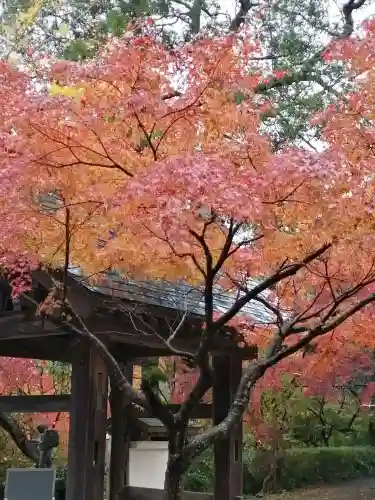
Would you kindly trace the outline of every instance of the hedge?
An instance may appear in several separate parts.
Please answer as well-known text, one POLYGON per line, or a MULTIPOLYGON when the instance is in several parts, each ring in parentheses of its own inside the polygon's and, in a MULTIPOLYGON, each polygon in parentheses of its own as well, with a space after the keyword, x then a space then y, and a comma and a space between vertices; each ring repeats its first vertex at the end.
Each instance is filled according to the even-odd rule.
MULTIPOLYGON (((282 489, 289 490, 319 483, 335 483, 343 480, 354 479, 360 477, 373 476, 375 473, 375 448, 369 447, 324 447, 322 448, 298 448, 288 450, 285 458, 280 480, 280 485, 282 489)), ((262 464, 262 459, 258 456, 254 460, 250 468, 251 473, 257 481, 262 481, 265 474, 262 464)))
MULTIPOLYGON (((375 447, 350 447, 296 448, 286 450, 286 454, 280 480, 280 488, 286 490, 304 487, 320 483, 335 483, 345 480, 371 476, 375 476, 375 447)), ((267 460, 264 453, 256 452, 252 449, 245 449, 244 456, 244 495, 253 495, 260 491, 263 481, 267 474, 267 460)), ((210 492, 213 488, 213 456, 212 451, 208 450, 194 463, 185 477, 184 486, 186 490, 201 492, 210 492)), ((64 474, 58 471, 59 478, 56 482, 56 500, 64 500, 65 481, 64 474)), ((3 492, 0 486, 0 500, 2 499, 3 492)))
MULTIPOLYGON (((281 489, 289 490, 321 483, 333 483, 345 480, 375 475, 375 447, 339 447, 305 448, 295 448, 287 450, 284 460, 279 483, 281 489)), ((244 452, 244 494, 254 494, 260 491, 268 469, 266 456, 260 452, 255 453, 244 452)), ((212 452, 206 452, 199 461, 193 464, 185 479, 185 489, 207 492, 212 491, 213 477, 213 467, 212 452)))

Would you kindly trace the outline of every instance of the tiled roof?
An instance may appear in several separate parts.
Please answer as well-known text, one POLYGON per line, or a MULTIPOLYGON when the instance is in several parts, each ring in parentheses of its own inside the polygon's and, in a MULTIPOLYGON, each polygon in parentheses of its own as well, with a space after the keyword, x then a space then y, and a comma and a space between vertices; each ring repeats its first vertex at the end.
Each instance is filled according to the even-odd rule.
MULTIPOLYGON (((93 286, 81 280, 82 274, 78 268, 72 268, 71 273, 77 279, 93 291, 109 296, 113 296, 117 298, 142 304, 146 304, 156 306, 167 309, 172 309, 197 316, 204 316, 204 300, 202 290, 183 283, 172 283, 164 281, 145 281, 139 282, 121 279, 117 274, 107 274, 101 285, 93 286)), ((247 316, 252 317, 255 322, 260 324, 271 323, 275 321, 274 315, 260 303, 255 300, 251 301, 242 309, 241 313, 247 316)), ((238 296, 233 292, 224 291, 217 286, 214 295, 214 309, 218 312, 225 312, 232 306, 238 296)), ((251 284, 255 285, 260 283, 254 280, 251 284)), ((265 292, 261 296, 266 297, 265 292)))

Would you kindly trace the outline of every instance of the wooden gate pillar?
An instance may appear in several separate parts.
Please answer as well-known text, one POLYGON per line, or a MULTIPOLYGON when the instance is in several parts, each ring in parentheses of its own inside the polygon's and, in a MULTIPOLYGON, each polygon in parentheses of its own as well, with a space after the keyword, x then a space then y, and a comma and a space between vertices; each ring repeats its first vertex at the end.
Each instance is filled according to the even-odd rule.
POLYGON ((107 419, 108 377, 106 368, 103 362, 94 351, 84 344, 80 344, 76 349, 75 358, 72 363, 71 400, 69 435, 67 484, 66 500, 103 500, 104 488, 106 438, 107 419))
MULTIPOLYGON (((126 411, 124 403, 124 399, 116 386, 111 387, 111 429, 112 427, 111 440, 110 475, 109 500, 118 500, 118 494, 123 488, 126 483, 129 452, 129 427, 126 416, 126 411)), ((123 367, 124 374, 131 383, 133 379, 133 365, 127 362, 123 367)))
MULTIPOLYGON (((214 500, 233 500, 237 497, 242 495, 243 489, 243 431, 242 422, 233 429, 228 437, 224 440, 220 440, 214 444, 214 465, 215 469, 214 490, 214 500)), ((231 356, 215 356, 213 359, 213 367, 215 374, 215 379, 213 387, 213 425, 220 423, 226 417, 242 374, 242 359, 235 355, 231 356)))

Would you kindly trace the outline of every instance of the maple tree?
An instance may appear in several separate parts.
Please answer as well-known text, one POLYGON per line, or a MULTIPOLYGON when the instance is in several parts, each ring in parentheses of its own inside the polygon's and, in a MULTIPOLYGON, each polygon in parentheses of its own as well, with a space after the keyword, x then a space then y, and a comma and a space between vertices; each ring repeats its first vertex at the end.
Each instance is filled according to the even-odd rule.
MULTIPOLYGON (((182 352, 173 345, 179 330, 163 341, 174 355, 185 357, 199 368, 199 375, 176 415, 147 395, 147 388, 134 389, 102 342, 82 324, 67 300, 65 282, 58 283, 40 309, 85 341, 97 347, 108 367, 112 383, 120 387, 126 399, 152 410, 170 431, 170 455, 166 477, 168 499, 181 498, 181 477, 194 457, 230 432, 246 411, 254 387, 269 369, 286 359, 300 359, 306 349, 317 349, 321 354, 315 373, 338 360, 342 349, 374 348, 374 337, 368 332, 373 318, 375 271, 372 216, 369 207, 372 189, 372 160, 369 126, 374 95, 369 75, 362 81, 360 90, 324 112, 325 136, 331 147, 319 153, 293 147, 274 154, 269 139, 258 131, 264 103, 254 91, 265 79, 252 56, 258 49, 258 41, 245 31, 226 37, 198 41, 172 51, 153 39, 153 23, 147 22, 140 34, 129 33, 123 40, 111 40, 95 61, 82 63, 40 60, 38 72, 31 76, 2 63, 0 97, 4 109, 0 116, 1 178, 1 263, 17 295, 30 289, 30 272, 37 267, 60 268, 67 274, 71 263, 99 281, 104 270, 113 269, 128 277, 187 281, 202 291, 206 311, 197 352, 182 352), (239 344, 258 345, 259 357, 243 367, 242 379, 228 415, 221 423, 188 440, 185 429, 191 412, 210 389, 213 379, 210 348, 226 324, 236 327, 239 344), (215 290, 235 291, 232 305, 224 312, 215 311, 215 290), (251 302, 261 304, 269 321, 261 323, 243 310, 251 302), (362 141, 362 129, 353 125, 364 107, 366 142, 362 141), (356 114, 347 111, 356 102, 356 114), (56 306, 64 313, 56 319, 56 306)), ((365 40, 345 42, 332 48, 330 54, 349 58, 354 72, 372 71, 374 24, 367 24, 365 40)))
MULTIPOLYGON (((9 357, 2 357, 0 360, 0 395, 14 395, 25 394, 30 395, 41 394, 45 395, 58 394, 62 392, 67 392, 67 382, 66 377, 61 376, 57 376, 50 370, 45 362, 39 362, 35 360, 9 357)), ((37 450, 31 439, 33 434, 36 432, 35 425, 42 423, 49 425, 55 424, 56 428, 63 434, 62 447, 66 447, 66 440, 67 422, 66 415, 60 413, 36 414, 23 414, 15 416, 2 411, 0 414, 0 426, 12 439, 14 443, 23 454, 23 455, 37 464, 39 458, 37 450)))
POLYGON ((336 345, 331 340, 330 345, 335 347, 335 354, 330 350, 329 355, 317 346, 300 357, 288 357, 266 372, 253 389, 248 410, 244 416, 244 421, 252 440, 254 449, 254 464, 260 464, 264 473, 262 492, 279 491, 288 450, 297 446, 321 446, 356 445, 372 442, 371 429, 371 417, 363 404, 371 399, 373 393, 373 356, 366 350, 349 348, 336 345))
MULTIPOLYGON (((260 447, 267 449, 276 444, 281 445, 285 438, 293 440, 298 435, 297 439, 305 444, 317 446, 320 442, 327 446, 334 433, 351 434, 353 424, 363 413, 365 406, 370 403, 374 394, 373 369, 373 358, 371 353, 360 348, 356 349, 330 342, 325 349, 322 344, 306 351, 303 356, 287 358, 267 371, 254 387, 248 410, 244 416, 245 424, 260 447), (337 427, 334 419, 342 421, 346 424, 337 427), (330 364, 322 363, 322 359, 330 359, 330 364), (294 428, 298 424, 302 429, 294 428)), ((188 366, 180 359, 168 360, 173 367, 170 388, 172 402, 180 404, 194 385, 199 375, 199 370, 188 366)), ((211 401, 211 395, 208 391, 203 401, 211 401)))
MULTIPOLYGON (((343 347, 341 353, 337 352, 334 357, 321 352, 307 354, 301 359, 288 358, 268 371, 256 386, 251 399, 251 411, 248 416, 249 422, 255 424, 255 432, 258 439, 267 443, 267 425, 273 425, 272 417, 276 416, 276 422, 283 432, 287 432, 288 416, 287 400, 289 400, 291 413, 293 413, 293 398, 305 399, 304 412, 310 412, 316 416, 314 406, 308 405, 315 400, 319 403, 321 414, 324 410, 324 405, 328 403, 339 403, 342 409, 348 394, 355 399, 356 409, 352 424, 358 415, 362 403, 368 402, 372 392, 371 385, 368 381, 373 374, 373 360, 370 353, 352 349, 348 350, 343 347), (263 413, 262 400, 265 396, 265 405, 269 404, 271 416, 263 413), (321 361, 322 354, 327 359, 333 360, 332 364, 323 368, 321 361), (274 409, 278 415, 273 415, 274 409), (261 428, 256 428, 258 423, 261 428)), ((333 425, 327 436, 323 435, 323 444, 327 445, 334 429, 333 425)))
MULTIPOLYGON (((3 395, 10 395, 18 392, 29 394, 40 390, 40 372, 36 364, 33 360, 8 358, 2 358, 0 362, 0 393, 3 395)), ((27 437, 27 427, 30 422, 27 416, 21 416, 21 418, 16 418, 4 412, 0 412, 0 427, 10 435, 13 441, 22 452, 26 456, 36 463, 38 459, 36 450, 27 437)))
POLYGON ((208 38, 237 30, 244 24, 259 35, 262 43, 262 50, 254 56, 269 77, 258 87, 258 92, 277 103, 270 114, 265 113, 262 121, 264 127, 271 136, 274 148, 279 148, 289 141, 301 144, 312 144, 320 132, 318 127, 311 127, 308 122, 311 113, 323 108, 333 101, 342 89, 350 87, 350 80, 345 79, 345 64, 337 61, 326 61, 320 57, 329 40, 348 36, 358 31, 360 22, 365 16, 367 7, 371 7, 369 0, 348 0, 337 5, 332 1, 312 0, 301 0, 297 3, 286 0, 263 0, 255 2, 237 2, 234 9, 225 2, 208 0, 201 2, 190 0, 156 1, 150 0, 133 0, 105 2, 99 0, 62 2, 58 0, 5 0, 0 16, 0 35, 2 42, 0 53, 32 66, 34 54, 58 54, 65 59, 78 60, 94 57, 108 36, 120 36, 125 33, 128 22, 140 17, 151 16, 158 27, 158 37, 171 48, 199 37, 208 38), (284 78, 273 79, 272 75, 275 71, 286 74, 284 78))

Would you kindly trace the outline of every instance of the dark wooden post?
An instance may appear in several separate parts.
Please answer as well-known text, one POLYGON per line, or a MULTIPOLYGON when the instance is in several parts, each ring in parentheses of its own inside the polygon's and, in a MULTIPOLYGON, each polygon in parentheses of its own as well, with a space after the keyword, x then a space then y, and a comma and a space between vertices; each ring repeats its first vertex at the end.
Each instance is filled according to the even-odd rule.
POLYGON ((67 485, 66 500, 102 500, 104 492, 105 455, 106 441, 107 413, 108 379, 106 367, 100 358, 87 345, 81 345, 77 349, 72 365, 71 403, 67 485))
MULTIPOLYGON (((123 488, 126 483, 127 476, 126 472, 128 464, 129 451, 128 426, 123 398, 117 386, 111 386, 111 426, 112 430, 111 439, 110 476, 109 500, 118 500, 118 494, 123 488)), ((123 368, 125 374, 130 382, 133 378, 133 366, 130 362, 123 366, 123 368)))
MULTIPOLYGON (((214 448, 214 464, 215 468, 214 491, 214 500, 233 500, 238 496, 242 496, 243 484, 243 463, 242 450, 243 446, 242 425, 242 423, 232 430, 228 438, 215 443, 214 448)), ((242 374, 242 361, 237 355, 231 356, 215 356, 213 359, 213 366, 215 374, 215 381, 213 387, 213 424, 219 424, 226 416, 242 374)))

